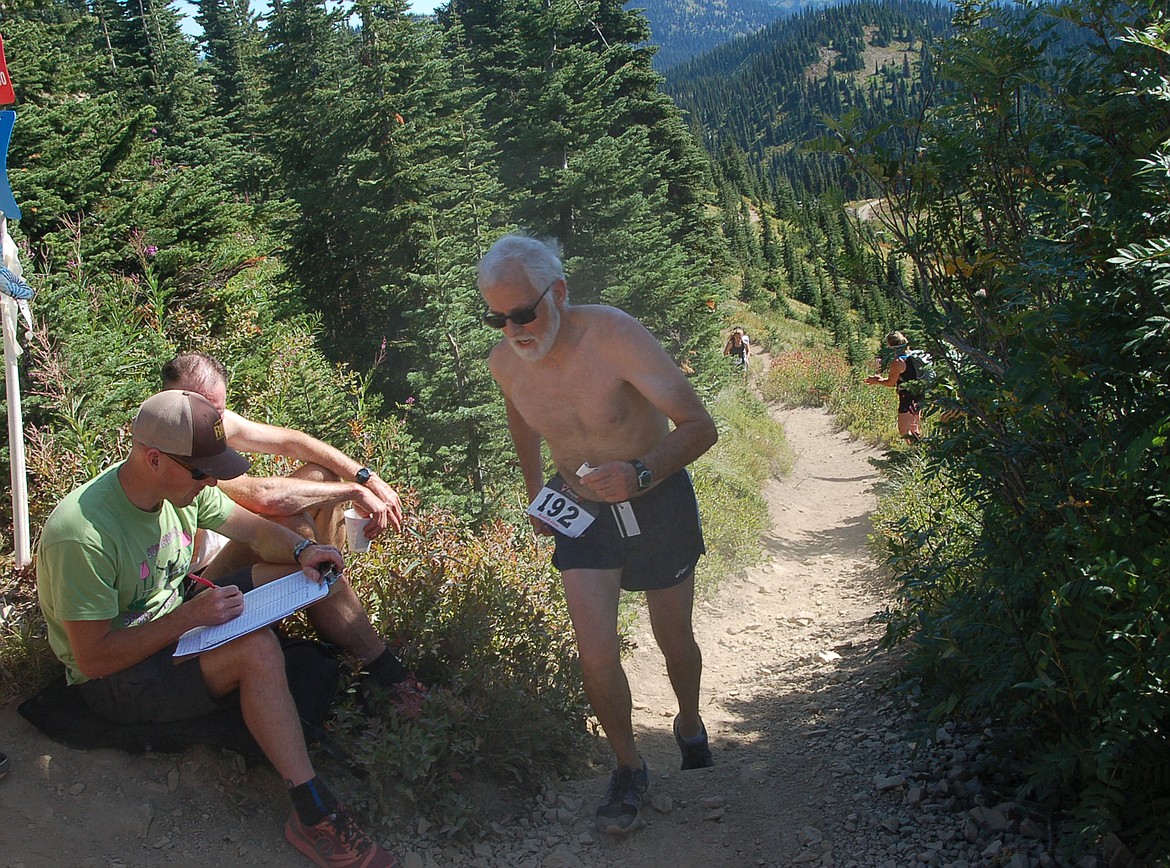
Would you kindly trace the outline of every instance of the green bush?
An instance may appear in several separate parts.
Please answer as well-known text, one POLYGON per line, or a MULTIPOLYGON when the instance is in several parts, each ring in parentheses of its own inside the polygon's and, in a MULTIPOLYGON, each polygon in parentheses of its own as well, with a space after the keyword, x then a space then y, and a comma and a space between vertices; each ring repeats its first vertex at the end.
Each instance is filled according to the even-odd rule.
POLYGON ((765 400, 789 406, 817 407, 826 405, 830 399, 849 385, 855 375, 843 352, 836 350, 820 350, 807 348, 782 351, 773 355, 770 368, 761 384, 761 389, 765 400))
POLYGON ((376 625, 430 690, 418 720, 408 719, 383 702, 367 715, 352 697, 338 717, 337 739, 371 773, 350 799, 374 818, 391 819, 423 814, 453 832, 472 822, 476 812, 465 783, 484 777, 531 788, 553 774, 569 774, 588 756, 587 704, 577 667, 575 641, 558 578, 550 569, 548 543, 496 521, 474 535, 449 513, 409 505, 405 531, 379 541, 350 567, 349 577, 376 625))
POLYGON ((741 388, 729 388, 719 394, 709 408, 720 431, 719 442, 693 465, 693 477, 700 508, 707 554, 700 562, 695 580, 700 588, 710 588, 762 557, 759 539, 768 527, 769 518, 766 504, 761 493, 764 484, 769 478, 787 473, 791 467, 792 457, 781 426, 770 417, 767 407, 741 388))
POLYGON ((1164 144, 1170 116, 1165 64, 1170 52, 1162 3, 1078 3, 1020 11, 978 2, 959 2, 957 38, 941 49, 937 101, 908 122, 922 148, 895 153, 862 130, 842 133, 841 151, 882 186, 890 215, 882 243, 914 268, 913 296, 925 334, 943 336, 955 354, 927 347, 950 368, 949 415, 925 446, 913 493, 894 503, 907 517, 883 523, 901 592, 892 636, 907 635, 914 649, 909 670, 931 699, 935 716, 994 722, 1025 772, 1024 797, 1041 799, 1057 811, 1058 846, 1075 852, 1113 831, 1140 858, 1163 861, 1170 852, 1170 730, 1168 726, 1170 563, 1170 377, 1167 357, 1170 243, 1170 166, 1164 144))

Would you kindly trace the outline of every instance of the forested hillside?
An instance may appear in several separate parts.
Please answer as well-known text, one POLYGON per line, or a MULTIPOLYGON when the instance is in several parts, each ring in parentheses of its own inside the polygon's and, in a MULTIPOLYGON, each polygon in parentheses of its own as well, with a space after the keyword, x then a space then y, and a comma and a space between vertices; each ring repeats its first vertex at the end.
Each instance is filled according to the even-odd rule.
POLYGON ((441 25, 407 17, 404 4, 356 4, 351 12, 309 0, 281 4, 263 23, 242 4, 205 0, 197 8, 206 37, 194 46, 166 4, 104 0, 88 9, 66 2, 6 10, 3 31, 20 114, 8 157, 9 177, 25 218, 13 228, 38 295, 38 334, 29 350, 26 419, 41 436, 31 454, 32 471, 49 475, 38 510, 117 451, 107 438, 154 386, 158 364, 177 349, 200 348, 221 356, 233 367, 232 398, 241 408, 253 403, 276 421, 299 421, 333 438, 349 436, 354 403, 396 434, 369 438, 389 472, 475 515, 490 507, 508 473, 499 420, 503 411, 482 361, 498 334, 482 326, 473 265, 497 234, 516 225, 563 242, 575 300, 615 302, 639 316, 708 383, 727 249, 708 213, 710 181, 704 156, 651 71, 645 20, 619 4, 451 3, 441 25), (312 399, 292 404, 272 397, 291 382, 312 399))
POLYGON ((862 177, 852 175, 838 156, 805 149, 804 144, 824 135, 827 120, 851 114, 859 125, 872 129, 885 125, 893 117, 908 114, 931 86, 930 46, 949 31, 953 5, 916 0, 862 1, 804 13, 775 23, 747 38, 731 42, 668 71, 666 90, 689 115, 711 151, 733 148, 744 151, 750 163, 761 167, 770 184, 791 186, 798 197, 842 193, 847 200, 873 194, 874 188, 862 177))
POLYGON ((727 41, 750 34, 779 19, 806 9, 827 5, 837 0, 701 0, 695 3, 684 0, 631 0, 629 7, 643 9, 651 29, 651 41, 659 48, 654 60, 654 67, 661 71, 688 59, 704 53, 727 41))
MULTIPOLYGON (((666 91, 652 65, 647 18, 615 0, 453 0, 433 22, 406 16, 404 3, 283 1, 262 21, 237 0, 201 0, 202 43, 184 37, 169 6, 146 0, 46 1, 5 6, 0 24, 18 102, 7 172, 24 217, 12 226, 35 297, 36 325, 22 360, 34 530, 60 495, 122 454, 130 411, 156 387, 158 365, 178 349, 204 349, 231 366, 229 405, 345 444, 423 502, 454 510, 396 542, 405 561, 397 594, 380 597, 387 623, 416 621, 440 682, 460 660, 475 660, 475 690, 494 683, 502 649, 527 650, 530 633, 553 645, 566 633, 542 626, 555 598, 528 606, 535 547, 495 519, 515 508, 516 483, 500 400, 482 361, 499 334, 483 327, 473 266, 494 238, 517 225, 563 242, 573 301, 616 303, 643 320, 711 402, 726 383, 719 332, 733 317, 780 354, 821 325, 840 350, 841 381, 808 393, 833 400, 858 383, 880 333, 898 326, 933 353, 941 380, 924 400, 931 439, 890 459, 893 504, 877 527, 900 592, 888 635, 912 649, 906 682, 935 722, 996 723, 998 755, 1018 759, 1007 785, 1048 806, 1067 852, 1112 832, 1150 862, 1170 856, 1170 649, 1168 640, 1170 308, 1170 36, 1162 0, 1084 0, 1009 9, 977 0, 947 6, 898 0, 807 12, 671 70, 666 91), (537 625, 488 624, 482 607, 528 612, 537 625), (471 548, 482 545, 454 582, 438 552, 471 548), (872 195, 866 221, 843 202, 872 195)), ((547 718, 560 737, 582 720, 576 681, 562 678, 547 718)), ((519 727, 540 717, 503 693, 477 709, 519 727)), ((0 651, 28 655, 36 624, 28 619, 0 651)), ((534 656, 563 676, 570 651, 562 644, 534 656)), ((749 502, 756 490, 742 484, 722 490, 723 504, 749 502)))
POLYGON ((108 462, 121 446, 108 438, 155 384, 157 365, 176 351, 198 347, 223 358, 232 368, 231 401, 334 439, 359 438, 387 472, 468 516, 493 515, 515 483, 500 421, 503 407, 482 361, 498 335, 482 326, 473 265, 495 236, 515 225, 562 241, 574 300, 612 302, 641 318, 709 394, 720 385, 716 362, 725 304, 738 295, 790 311, 790 297, 804 320, 831 323, 841 341, 856 343, 888 322, 882 286, 850 287, 844 276, 878 267, 860 254, 855 229, 831 210, 777 201, 742 163, 712 166, 650 66, 646 19, 616 3, 452 2, 435 22, 407 16, 404 5, 354 5, 353 13, 309 0, 282 4, 265 20, 226 0, 199 3, 200 44, 183 35, 169 6, 109 1, 87 9, 51 2, 7 15, 3 31, 20 114, 8 157, 9 176, 25 217, 12 227, 37 288, 38 330, 27 359, 26 420, 38 434, 29 453, 39 516, 61 492, 108 462), (863 323, 845 316, 865 296, 863 323), (289 402, 281 393, 292 385, 305 399, 289 402))

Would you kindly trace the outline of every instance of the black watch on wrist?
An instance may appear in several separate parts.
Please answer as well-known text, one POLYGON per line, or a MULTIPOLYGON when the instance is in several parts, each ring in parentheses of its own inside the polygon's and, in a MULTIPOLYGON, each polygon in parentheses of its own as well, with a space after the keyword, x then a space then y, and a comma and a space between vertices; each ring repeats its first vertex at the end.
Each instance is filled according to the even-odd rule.
POLYGON ((355 473, 355 481, 362 486, 367 485, 372 475, 373 475, 371 471, 368 467, 362 467, 355 473))
POLYGON ((636 473, 637 483, 637 487, 639 491, 646 490, 652 485, 653 479, 653 474, 640 460, 634 459, 627 462, 634 467, 636 473))
POLYGON ((301 556, 308 547, 318 545, 314 540, 305 538, 301 540, 293 549, 293 553, 294 561, 299 564, 301 556))

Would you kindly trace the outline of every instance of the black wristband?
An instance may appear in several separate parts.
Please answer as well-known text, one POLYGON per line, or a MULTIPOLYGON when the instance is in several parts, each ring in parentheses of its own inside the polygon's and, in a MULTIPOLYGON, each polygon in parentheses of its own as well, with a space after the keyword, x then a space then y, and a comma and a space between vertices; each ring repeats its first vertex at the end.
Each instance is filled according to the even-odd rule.
POLYGON ((293 552, 294 561, 298 564, 300 564, 300 558, 306 549, 311 546, 317 545, 316 541, 307 538, 304 539, 295 546, 293 552))

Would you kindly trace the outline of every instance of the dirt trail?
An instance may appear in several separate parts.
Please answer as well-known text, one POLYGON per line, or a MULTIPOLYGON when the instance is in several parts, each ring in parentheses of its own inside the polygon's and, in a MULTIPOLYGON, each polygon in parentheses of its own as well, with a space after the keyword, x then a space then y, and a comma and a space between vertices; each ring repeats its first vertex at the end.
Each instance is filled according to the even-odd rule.
MULTIPOLYGON (((635 724, 643 754, 651 766, 656 809, 647 812, 647 828, 624 840, 599 839, 596 850, 617 866, 707 867, 784 866, 814 854, 801 841, 803 830, 835 824, 828 814, 846 815, 852 808, 836 799, 826 749, 847 732, 834 732, 855 706, 876 714, 883 703, 872 692, 877 678, 866 658, 881 631, 871 620, 885 600, 866 547, 878 473, 868 459, 878 454, 833 429, 831 419, 820 409, 775 410, 797 459, 790 475, 766 486, 773 528, 765 539, 768 560, 743 578, 723 585, 713 599, 698 603, 695 617, 697 637, 704 654, 703 716, 711 738, 717 766, 708 770, 680 772, 670 724, 676 709, 663 662, 647 626, 636 631, 637 647, 627 668, 635 703, 635 724)), ((606 784, 599 779, 571 787, 589 810, 606 784)))
MULTIPOLYGON (((680 773, 670 724, 676 707, 659 653, 646 625, 635 629, 636 647, 628 664, 639 744, 652 769, 653 803, 644 829, 620 840, 590 832, 591 814, 606 783, 604 776, 562 784, 516 825, 463 850, 439 847, 399 848, 406 866, 645 866, 671 868, 834 863, 818 830, 848 828, 858 809, 840 789, 842 778, 862 773, 868 747, 856 734, 882 732, 894 704, 877 690, 888 664, 869 660, 881 629, 870 620, 886 599, 865 547, 878 473, 869 460, 876 453, 835 431, 823 410, 776 410, 797 458, 792 474, 767 486, 773 528, 765 539, 768 560, 696 607, 696 628, 705 659, 703 714, 716 756, 714 769, 680 773)), ((47 741, 9 707, 0 711, 0 746, 12 757, 13 771, 0 785, 0 866, 140 866, 170 864, 209 868, 246 864, 300 865, 280 832, 288 807, 279 780, 266 768, 247 771, 231 756, 198 747, 180 756, 130 756, 108 751, 78 752, 47 741)))

